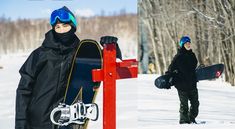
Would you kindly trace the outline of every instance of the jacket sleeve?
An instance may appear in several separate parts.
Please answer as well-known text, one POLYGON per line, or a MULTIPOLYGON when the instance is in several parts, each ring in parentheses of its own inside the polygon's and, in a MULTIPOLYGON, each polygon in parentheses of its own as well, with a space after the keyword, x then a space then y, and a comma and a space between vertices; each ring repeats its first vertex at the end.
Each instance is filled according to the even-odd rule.
POLYGON ((35 81, 36 76, 35 71, 36 73, 36 69, 37 57, 35 51, 28 57, 28 58, 21 68, 19 72, 21 76, 20 83, 19 81, 18 87, 16 91, 16 97, 15 122, 15 129, 28 129, 28 125, 27 120, 28 120, 27 116, 27 112, 29 104, 31 100, 32 96, 33 85, 35 81))
POLYGON ((118 44, 116 46, 116 58, 118 58, 122 60, 122 54, 118 44))
POLYGON ((177 61, 178 55, 179 54, 175 55, 171 63, 168 68, 168 71, 165 73, 170 73, 168 74, 175 72, 173 71, 177 70, 177 61))
POLYGON ((193 52, 194 63, 194 67, 196 70, 198 62, 198 61, 195 54, 193 52))

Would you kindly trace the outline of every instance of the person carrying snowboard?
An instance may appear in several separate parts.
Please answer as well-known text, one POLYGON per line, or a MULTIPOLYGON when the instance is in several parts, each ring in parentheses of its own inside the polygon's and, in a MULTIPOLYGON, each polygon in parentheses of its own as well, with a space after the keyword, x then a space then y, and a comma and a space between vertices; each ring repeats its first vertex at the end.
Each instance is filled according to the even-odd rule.
POLYGON ((176 89, 177 89, 180 102, 180 111, 179 109, 180 114, 180 118, 179 123, 182 124, 187 124, 194 123, 196 124, 195 118, 197 117, 199 110, 198 111, 199 105, 197 84, 197 82, 195 70, 197 66, 198 61, 190 46, 191 42, 190 38, 187 36, 183 36, 180 40, 178 52, 177 52, 168 68, 167 74, 173 74, 176 89), (189 110, 188 101, 190 101, 191 106, 189 110))
MULTIPOLYGON (((65 6, 61 8, 53 11, 50 18, 50 22, 52 29, 45 34, 45 38, 41 46, 32 52, 28 58, 19 71, 21 76, 16 93, 15 129, 56 129, 59 128, 51 123, 50 119, 50 113, 58 104, 62 102, 65 94, 66 86, 68 79, 68 75, 70 70, 73 57, 78 46, 80 41, 78 37, 75 35, 77 24, 74 14, 65 6)), ((102 42, 106 42, 110 40, 115 37, 109 36, 102 37, 102 42)), ((121 52, 117 44, 117 57, 121 59, 121 52)), ((68 129, 67 127, 62 129, 68 129)))

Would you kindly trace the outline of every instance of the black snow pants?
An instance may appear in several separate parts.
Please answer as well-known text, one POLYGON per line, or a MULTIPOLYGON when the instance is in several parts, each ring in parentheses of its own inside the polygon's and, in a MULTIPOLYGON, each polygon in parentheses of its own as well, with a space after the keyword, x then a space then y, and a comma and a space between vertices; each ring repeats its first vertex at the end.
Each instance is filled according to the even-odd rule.
POLYGON ((195 122, 195 118, 197 117, 199 111, 198 107, 199 108, 198 91, 196 87, 195 89, 188 91, 184 91, 178 90, 178 94, 180 102, 180 111, 179 109, 180 115, 180 119, 179 123, 181 124, 195 122), (188 101, 190 101, 190 108, 189 110, 188 101))

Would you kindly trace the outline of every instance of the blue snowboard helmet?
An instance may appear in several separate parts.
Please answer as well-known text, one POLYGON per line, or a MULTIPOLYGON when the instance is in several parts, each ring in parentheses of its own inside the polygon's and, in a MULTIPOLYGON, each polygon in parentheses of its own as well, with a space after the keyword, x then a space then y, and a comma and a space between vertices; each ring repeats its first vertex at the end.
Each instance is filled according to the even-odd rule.
POLYGON ((71 23, 72 26, 76 28, 77 24, 76 19, 73 13, 65 6, 63 6, 63 7, 53 11, 51 14, 50 20, 50 24, 53 26, 57 23, 57 19, 58 20, 63 23, 71 23))
POLYGON ((191 40, 188 36, 185 36, 181 37, 179 45, 182 49, 182 47, 185 43, 190 42, 191 44, 191 40))

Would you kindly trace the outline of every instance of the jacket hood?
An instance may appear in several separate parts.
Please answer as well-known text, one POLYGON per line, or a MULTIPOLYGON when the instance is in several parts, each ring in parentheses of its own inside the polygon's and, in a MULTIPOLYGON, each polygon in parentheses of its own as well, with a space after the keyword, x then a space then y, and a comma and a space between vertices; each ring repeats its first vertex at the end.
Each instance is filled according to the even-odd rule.
POLYGON ((76 45, 78 45, 80 41, 78 37, 75 35, 73 40, 71 44, 68 46, 63 45, 62 43, 56 40, 54 34, 53 35, 53 30, 49 30, 45 35, 45 38, 42 44, 43 47, 52 49, 56 51, 59 51, 63 53, 72 49, 76 47, 78 46, 76 45))
POLYGON ((192 49, 190 50, 186 50, 185 47, 181 47, 183 48, 179 48, 178 51, 179 54, 192 53, 192 49))

